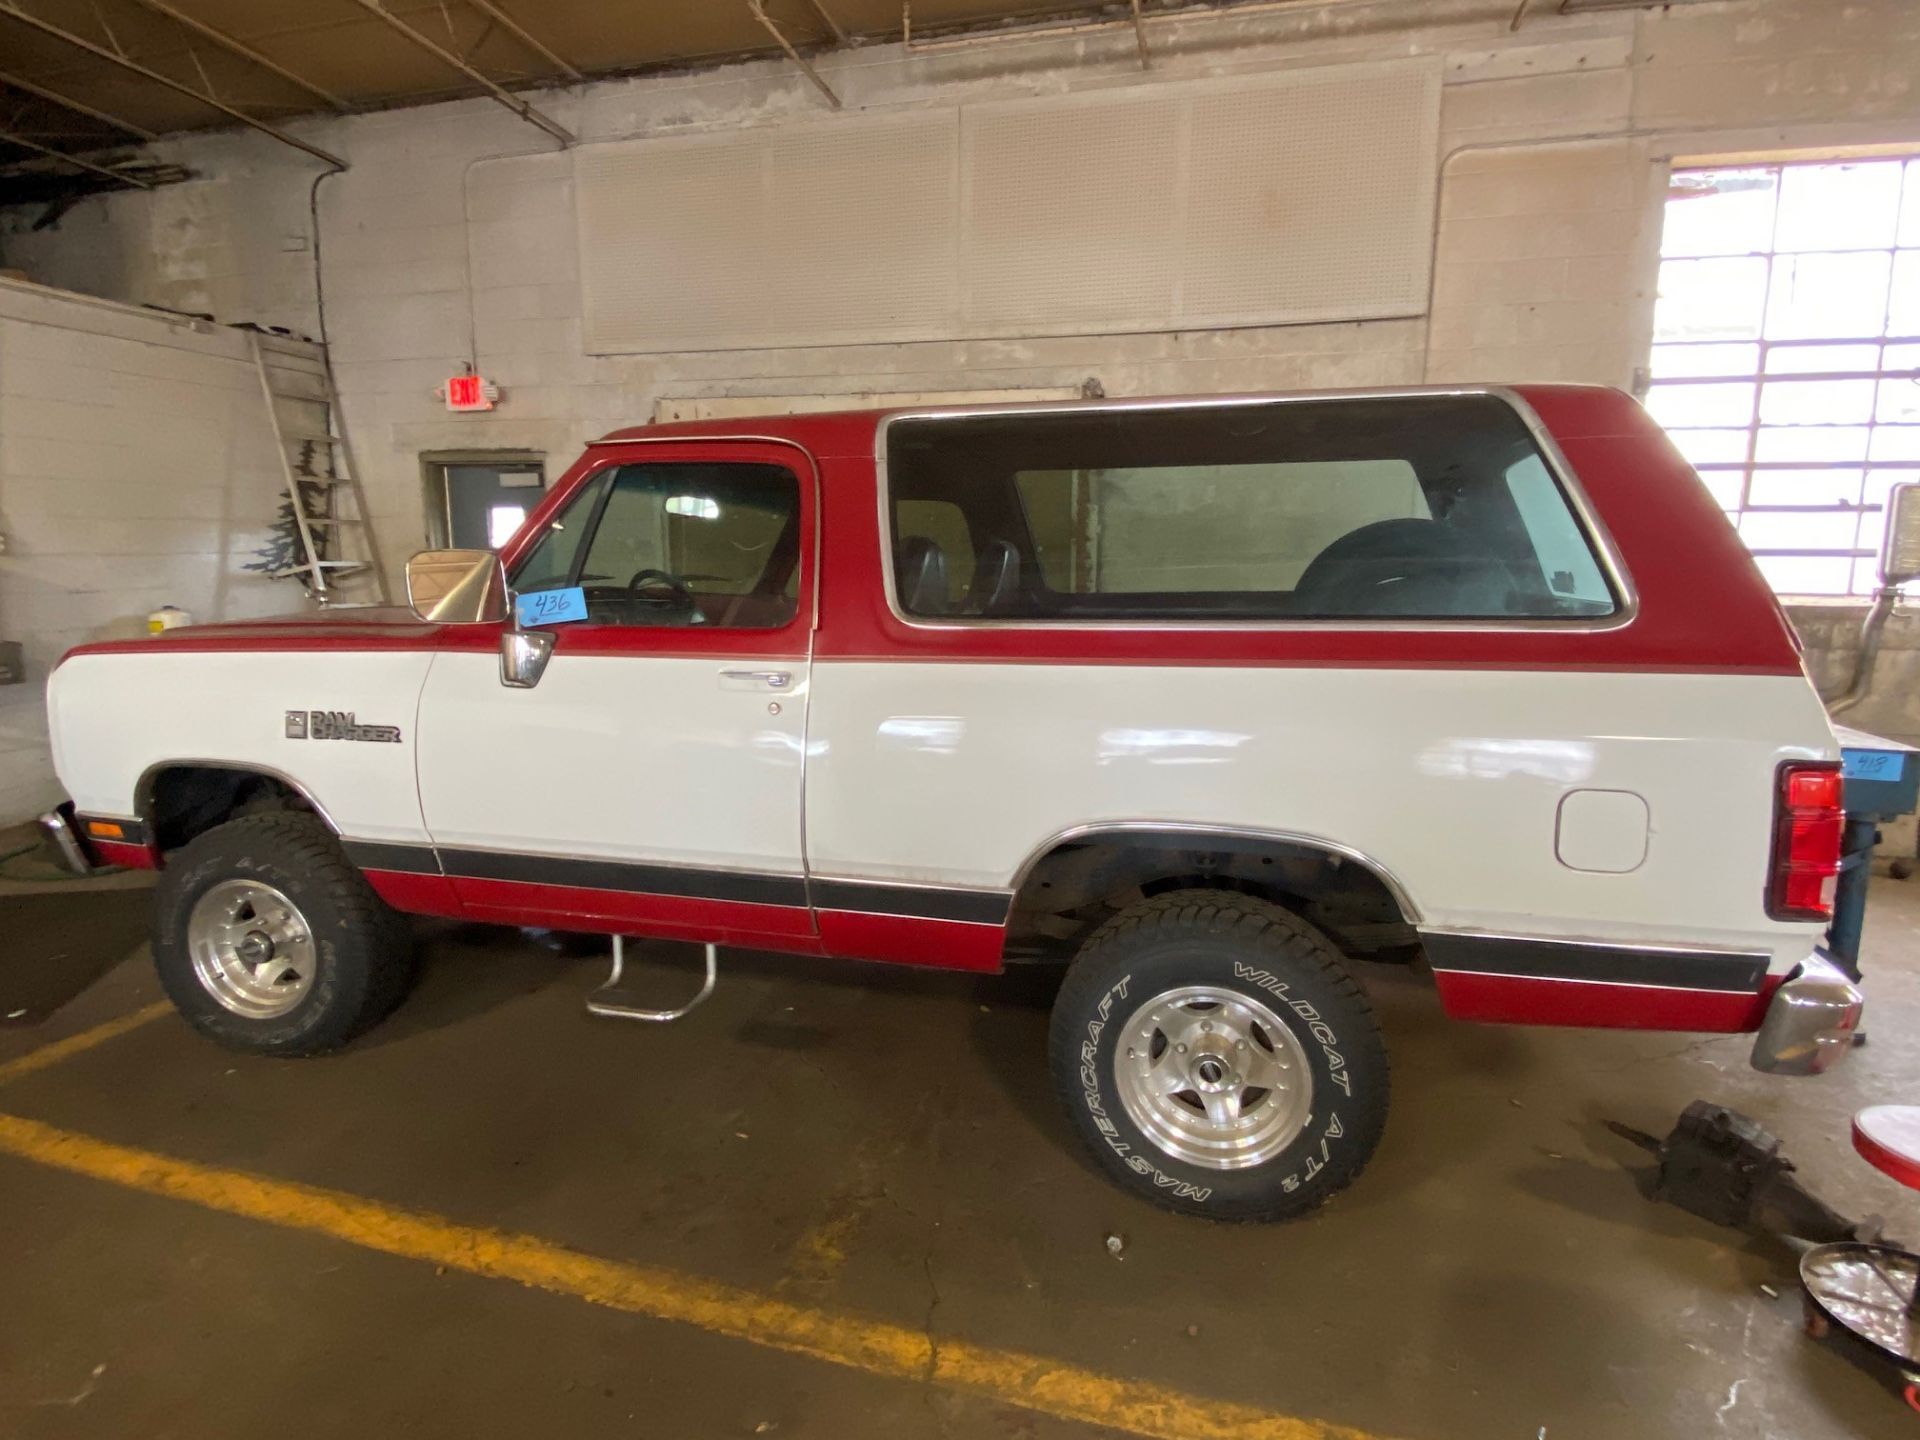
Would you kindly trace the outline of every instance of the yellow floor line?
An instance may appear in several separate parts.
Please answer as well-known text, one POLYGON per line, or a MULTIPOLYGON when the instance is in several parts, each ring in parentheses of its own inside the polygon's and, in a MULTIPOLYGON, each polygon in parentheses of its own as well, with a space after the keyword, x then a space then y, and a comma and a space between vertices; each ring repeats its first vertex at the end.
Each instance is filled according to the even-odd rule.
POLYGON ((855 1148, 847 1179, 833 1189, 822 1206, 820 1218, 797 1240, 776 1292, 820 1299, 830 1288, 876 1204, 886 1196, 883 1173, 906 1147, 903 1141, 863 1142, 855 1148))
POLYGON ((935 1384, 1048 1415, 1164 1440, 1379 1440, 1364 1431, 1207 1399, 1136 1380, 1115 1377, 1030 1354, 945 1338, 933 1342, 921 1330, 818 1309, 680 1274, 600 1259, 530 1236, 474 1227, 331 1190, 203 1165, 119 1145, 0 1113, 0 1152, 129 1188, 292 1229, 325 1235, 380 1252, 525 1285, 628 1313, 691 1325, 713 1333, 886 1377, 935 1384))
POLYGON ((13 1060, 0 1064, 0 1085, 50 1067, 135 1029, 172 1011, 172 1004, 162 1000, 62 1040, 50 1043, 13 1060))

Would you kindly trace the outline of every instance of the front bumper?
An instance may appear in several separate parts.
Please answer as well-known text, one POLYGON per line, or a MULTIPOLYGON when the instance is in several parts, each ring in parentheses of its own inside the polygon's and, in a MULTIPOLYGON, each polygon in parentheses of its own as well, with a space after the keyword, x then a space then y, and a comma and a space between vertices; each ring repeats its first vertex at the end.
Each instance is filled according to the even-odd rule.
POLYGON ((43 834, 67 867, 77 875, 84 876, 96 873, 100 868, 90 856, 74 822, 74 807, 70 801, 40 816, 37 823, 43 834))
POLYGON ((1817 951, 1794 970, 1773 994, 1753 1046, 1751 1064, 1762 1072, 1783 1075, 1820 1074, 1839 1062, 1851 1050, 1864 1008, 1864 998, 1858 987, 1831 961, 1817 951))

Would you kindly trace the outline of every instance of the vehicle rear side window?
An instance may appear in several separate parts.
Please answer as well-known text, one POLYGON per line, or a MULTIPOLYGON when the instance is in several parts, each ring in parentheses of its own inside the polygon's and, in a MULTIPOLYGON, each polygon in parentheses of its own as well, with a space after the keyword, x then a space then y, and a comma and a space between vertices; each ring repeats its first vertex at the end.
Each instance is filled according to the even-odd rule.
POLYGON ((905 419, 888 427, 888 477, 897 601, 906 615, 939 619, 1115 620, 1586 619, 1612 614, 1618 603, 1579 518, 1514 408, 1495 396, 1404 396, 1244 405, 1127 408, 905 419), (928 534, 928 505, 951 505, 964 519, 972 573, 955 575, 961 549, 928 534))

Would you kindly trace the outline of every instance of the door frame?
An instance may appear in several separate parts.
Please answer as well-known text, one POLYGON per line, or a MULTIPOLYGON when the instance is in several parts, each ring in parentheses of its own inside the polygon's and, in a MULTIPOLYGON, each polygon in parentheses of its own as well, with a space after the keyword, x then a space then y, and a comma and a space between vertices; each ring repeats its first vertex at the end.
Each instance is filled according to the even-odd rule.
MULTIPOLYGON (((510 705, 535 703, 568 662, 709 661, 719 669, 738 656, 791 666, 806 674, 806 683, 767 697, 740 696, 744 702, 798 704, 798 755, 793 778, 796 864, 790 868, 737 870, 671 857, 498 848, 492 840, 446 838, 424 763, 419 776, 424 822, 436 851, 435 864, 461 914, 487 921, 743 945, 812 954, 820 947, 805 826, 812 667, 822 585, 820 467, 810 450, 796 442, 772 438, 663 436, 598 443, 553 483, 519 535, 500 551, 502 562, 511 573, 555 514, 575 500, 595 475, 619 467, 684 461, 770 463, 789 471, 799 483, 801 588, 793 619, 777 629, 569 624, 552 627, 557 639, 547 675, 530 691, 501 690, 491 660, 483 684, 510 705), (797 904, 775 904, 647 886, 644 871, 797 880, 804 898, 797 904), (486 856, 485 864, 572 865, 581 862, 630 872, 630 883, 611 884, 552 877, 566 872, 549 870, 532 880, 461 871, 464 856, 486 856), (500 880, 524 886, 500 904, 478 898, 482 887, 500 880)), ((433 644, 438 652, 472 652, 497 650, 501 626, 490 623, 444 627, 433 644)), ((416 734, 432 734, 437 664, 422 691, 416 734)), ((442 758, 456 747, 439 747, 433 753, 442 758)))
POLYGON ((545 451, 522 449, 476 449, 423 450, 419 457, 426 548, 448 548, 451 544, 450 490, 446 472, 450 466, 476 466, 509 469, 536 468, 541 476, 541 500, 552 490, 545 451))

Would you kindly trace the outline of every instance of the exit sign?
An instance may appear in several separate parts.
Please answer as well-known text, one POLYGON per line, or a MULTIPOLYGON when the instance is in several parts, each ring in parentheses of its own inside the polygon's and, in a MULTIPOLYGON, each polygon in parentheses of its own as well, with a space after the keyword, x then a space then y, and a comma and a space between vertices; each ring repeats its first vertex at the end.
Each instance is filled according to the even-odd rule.
POLYGON ((498 386, 473 373, 465 373, 449 377, 440 391, 449 412, 491 411, 499 395, 498 386))

